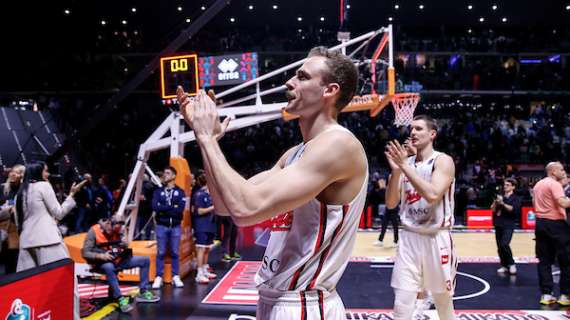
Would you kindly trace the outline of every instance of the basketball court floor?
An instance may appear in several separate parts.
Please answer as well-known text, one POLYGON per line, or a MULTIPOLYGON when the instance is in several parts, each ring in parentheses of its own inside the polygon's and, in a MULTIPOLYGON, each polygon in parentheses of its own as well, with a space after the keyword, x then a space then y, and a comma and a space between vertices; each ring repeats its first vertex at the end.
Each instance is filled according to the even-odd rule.
MULTIPOLYGON (((454 300, 459 319, 509 319, 513 320, 532 319, 570 319, 565 310, 555 305, 551 307, 542 307, 538 304, 539 296, 533 233, 517 232, 513 237, 512 248, 518 264, 518 274, 513 276, 497 274, 498 262, 493 232, 455 232, 454 236, 460 261, 456 293, 454 300)), ((252 279, 258 267, 264 248, 253 245, 246 248, 242 246, 239 250, 243 257, 241 261, 226 263, 220 261, 222 253, 218 247, 209 257, 219 277, 208 285, 197 285, 192 277, 184 278, 185 288, 177 289, 167 285, 161 290, 162 301, 157 304, 138 304, 131 314, 121 314, 115 311, 105 316, 94 314, 89 319, 255 319, 255 306, 258 296, 252 279)), ((390 245, 392 241, 392 233, 388 233, 385 240, 386 247, 378 247, 371 245, 377 237, 377 232, 360 231, 357 237, 357 242, 350 262, 337 288, 347 310, 347 319, 392 319, 391 310, 393 303, 393 291, 389 284, 393 265, 392 261, 395 251, 390 245)), ((106 289, 100 285, 96 290, 85 285, 80 294, 85 297, 96 292, 100 298, 105 295, 106 289)), ((425 314, 424 319, 438 319, 434 309, 425 314)), ((554 269, 556 283, 558 272, 554 269)), ((126 286, 125 291, 131 290, 126 286)))

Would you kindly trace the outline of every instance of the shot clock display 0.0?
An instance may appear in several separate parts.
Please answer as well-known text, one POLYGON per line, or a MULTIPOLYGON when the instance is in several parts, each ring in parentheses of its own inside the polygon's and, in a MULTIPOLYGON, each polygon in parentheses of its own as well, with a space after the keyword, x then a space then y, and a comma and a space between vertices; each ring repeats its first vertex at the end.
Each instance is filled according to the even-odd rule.
POLYGON ((178 85, 183 86, 186 92, 191 96, 195 96, 199 90, 198 69, 198 58, 196 54, 190 54, 186 55, 182 55, 163 57, 160 60, 161 82, 161 97, 164 99, 176 98, 176 89, 178 85))

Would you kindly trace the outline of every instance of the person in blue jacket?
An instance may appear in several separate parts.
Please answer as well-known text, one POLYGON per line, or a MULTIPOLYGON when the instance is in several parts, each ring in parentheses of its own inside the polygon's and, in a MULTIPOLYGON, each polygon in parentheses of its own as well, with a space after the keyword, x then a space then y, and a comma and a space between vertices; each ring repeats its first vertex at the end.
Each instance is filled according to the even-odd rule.
POLYGON ((173 284, 177 287, 183 287, 183 283, 179 276, 179 248, 181 236, 181 224, 186 201, 184 191, 175 184, 177 171, 172 167, 168 167, 164 169, 162 177, 164 185, 153 192, 152 207, 156 214, 156 236, 157 246, 156 269, 156 277, 153 284, 153 289, 159 289, 162 285, 162 279, 164 271, 164 259, 169 246, 172 266, 173 284))
POLYGON ((209 252, 213 244, 214 237, 217 230, 217 225, 215 219, 215 211, 213 204, 206 182, 206 176, 204 171, 200 171, 196 179, 197 187, 192 196, 192 225, 194 230, 195 244, 197 252, 197 261, 198 267, 195 281, 200 284, 208 284, 210 280, 216 279, 216 275, 211 270, 208 264, 208 260, 209 252))

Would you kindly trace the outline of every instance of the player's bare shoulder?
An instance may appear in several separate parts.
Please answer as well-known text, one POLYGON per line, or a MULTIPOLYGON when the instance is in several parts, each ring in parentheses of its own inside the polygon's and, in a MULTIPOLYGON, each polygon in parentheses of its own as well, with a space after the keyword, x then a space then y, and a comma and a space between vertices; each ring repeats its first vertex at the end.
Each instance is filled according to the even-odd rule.
POLYGON ((332 161, 336 162, 340 166, 354 169, 356 171, 366 170, 367 162, 366 154, 362 144, 350 131, 338 128, 338 130, 331 130, 320 135, 314 139, 311 143, 307 144, 307 148, 310 148, 319 153, 323 161, 327 162, 332 161))
POLYGON ((434 165, 435 169, 441 170, 445 172, 447 172, 452 176, 456 175, 455 174, 455 162, 453 158, 449 155, 443 152, 440 152, 440 154, 436 159, 434 165))

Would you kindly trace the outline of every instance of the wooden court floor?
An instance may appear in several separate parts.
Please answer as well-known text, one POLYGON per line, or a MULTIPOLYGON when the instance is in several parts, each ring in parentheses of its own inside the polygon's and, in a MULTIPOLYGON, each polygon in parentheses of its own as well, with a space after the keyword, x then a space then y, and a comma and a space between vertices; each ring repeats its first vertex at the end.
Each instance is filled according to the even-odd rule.
MULTIPOLYGON (((494 233, 458 233, 454 232, 452 236, 456 247, 457 253, 460 257, 497 257, 497 249, 494 233)), ((352 255, 354 257, 372 257, 395 256, 395 249, 392 245, 393 241, 393 232, 389 230, 384 239, 384 247, 373 246, 374 241, 378 238, 380 232, 362 231, 358 232, 355 246, 352 255)), ((516 232, 513 236, 511 243, 511 247, 514 257, 535 257, 535 248, 534 233, 520 232, 516 232)))

